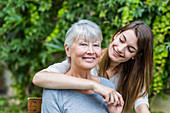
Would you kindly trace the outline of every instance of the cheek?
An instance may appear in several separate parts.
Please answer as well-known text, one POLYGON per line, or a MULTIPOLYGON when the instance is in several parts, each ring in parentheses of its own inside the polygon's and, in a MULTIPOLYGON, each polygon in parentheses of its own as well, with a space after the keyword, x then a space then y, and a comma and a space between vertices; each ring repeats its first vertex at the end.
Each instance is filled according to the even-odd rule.
POLYGON ((128 60, 134 56, 136 55, 133 53, 131 53, 127 51, 128 52, 125 52, 126 59, 128 60))
POLYGON ((112 49, 114 45, 115 46, 119 46, 119 41, 116 39, 112 41, 109 46, 109 49, 112 49))
POLYGON ((114 41, 110 43, 108 50, 109 50, 109 53, 114 51, 112 51, 113 49, 113 47, 117 47, 118 46, 118 42, 117 45, 115 39, 114 41))
POLYGON ((78 49, 76 53, 78 56, 83 56, 86 52, 86 50, 84 49, 78 49))
POLYGON ((111 49, 113 44, 111 43, 109 46, 109 51, 111 49))
POLYGON ((83 54, 87 51, 86 50, 85 48, 77 47, 78 48, 74 48, 71 52, 72 55, 80 57, 83 55, 85 55, 83 54))
POLYGON ((100 57, 101 55, 101 48, 99 49, 97 49, 95 53, 96 53, 97 57, 100 57))
POLYGON ((114 45, 115 41, 115 40, 111 42, 110 46, 114 45))
POLYGON ((114 43, 112 42, 109 46, 108 50, 110 50, 108 51, 112 50, 114 43))
POLYGON ((113 50, 112 44, 110 44, 108 50, 108 54, 110 58, 111 54, 112 56, 113 50))

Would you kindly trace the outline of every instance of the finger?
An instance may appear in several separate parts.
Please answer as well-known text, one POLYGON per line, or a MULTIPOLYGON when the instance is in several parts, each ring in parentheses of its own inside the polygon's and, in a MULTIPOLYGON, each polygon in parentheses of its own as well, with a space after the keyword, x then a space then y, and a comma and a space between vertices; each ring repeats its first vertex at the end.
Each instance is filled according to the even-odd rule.
POLYGON ((104 96, 104 97, 103 101, 107 103, 109 102, 109 95, 108 95, 104 96))
POLYGON ((119 104, 123 105, 124 103, 124 101, 122 95, 117 92, 115 93, 119 96, 118 97, 120 103, 119 104))
POLYGON ((106 97, 102 96, 104 102, 106 102, 105 99, 105 98, 106 97))
POLYGON ((111 92, 109 102, 106 104, 113 104, 114 102, 114 94, 112 93, 111 92))
POLYGON ((116 92, 114 92, 114 101, 115 99, 114 103, 115 107, 117 105, 119 100, 116 92))
POLYGON ((111 93, 110 102, 110 104, 113 104, 115 100, 114 99, 114 95, 115 94, 111 93))

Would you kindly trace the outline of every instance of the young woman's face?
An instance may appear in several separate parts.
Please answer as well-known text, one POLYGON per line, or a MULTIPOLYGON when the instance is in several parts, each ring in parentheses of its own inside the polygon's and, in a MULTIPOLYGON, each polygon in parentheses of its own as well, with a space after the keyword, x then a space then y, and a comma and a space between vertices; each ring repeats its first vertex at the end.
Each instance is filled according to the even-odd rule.
POLYGON ((78 40, 73 42, 71 49, 69 50, 69 54, 66 55, 69 57, 71 57, 71 64, 74 64, 70 66, 77 66, 79 68, 87 69, 91 69, 96 66, 96 65, 99 61, 99 59, 101 55, 101 42, 99 41, 93 41, 95 42, 89 41, 85 41, 85 40, 81 38, 79 39, 78 40))
POLYGON ((129 60, 131 58, 133 59, 136 54, 138 50, 137 42, 138 40, 133 30, 127 30, 119 34, 115 35, 114 39, 109 46, 109 51, 108 49, 110 59, 114 62, 116 63, 120 63, 125 62, 129 60))

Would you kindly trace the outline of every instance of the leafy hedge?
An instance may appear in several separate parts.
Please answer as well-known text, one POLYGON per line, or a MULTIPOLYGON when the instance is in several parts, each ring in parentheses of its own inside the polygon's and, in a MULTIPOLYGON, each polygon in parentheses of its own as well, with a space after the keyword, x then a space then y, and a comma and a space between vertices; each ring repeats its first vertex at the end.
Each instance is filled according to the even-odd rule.
MULTIPOLYGON (((46 48, 43 43, 44 43, 47 36, 52 32, 55 27, 55 23, 57 19, 56 15, 58 11, 61 7, 62 1, 58 2, 58 0, 48 0, 44 1, 40 0, 0 0, 1 5, 0 6, 0 52, 0 63, 4 66, 0 66, 3 67, 5 66, 10 69, 13 74, 13 78, 16 82, 12 85, 17 91, 17 95, 16 93, 17 98, 22 99, 27 95, 30 95, 31 91, 32 90, 36 90, 32 88, 32 78, 35 73, 46 66, 49 65, 48 62, 51 63, 50 60, 54 61, 54 57, 52 55, 48 54, 48 52, 46 48)), ((40 95, 41 93, 42 92, 37 93, 37 90, 33 92, 33 95, 40 95)))
POLYGON ((15 1, 11 0, 0 0, 1 5, 0 6, 0 51, 0 65, 5 65, 10 69, 13 74, 13 79, 17 80, 13 85, 17 92, 16 96, 20 99, 24 99, 28 95, 41 96, 41 91, 37 92, 38 87, 33 87, 31 81, 34 74, 38 71, 42 69, 55 62, 63 60, 65 55, 64 50, 64 45, 63 45, 65 34, 69 27, 76 21, 83 19, 88 19, 98 24, 101 28, 103 33, 104 39, 102 45, 103 48, 108 45, 113 34, 117 29, 129 23, 134 20, 142 20, 146 22, 151 27, 154 34, 154 76, 153 83, 151 87, 151 95, 153 96, 161 93, 165 88, 166 90, 167 79, 170 78, 168 74, 169 68, 166 64, 170 64, 170 61, 168 55, 168 49, 170 52, 170 41, 168 38, 170 34, 168 31, 170 28, 170 7, 168 7, 170 4, 169 0, 101 0, 79 0, 81 1, 73 0, 65 1, 59 0, 48 0, 44 1, 40 0, 19 0, 15 1))

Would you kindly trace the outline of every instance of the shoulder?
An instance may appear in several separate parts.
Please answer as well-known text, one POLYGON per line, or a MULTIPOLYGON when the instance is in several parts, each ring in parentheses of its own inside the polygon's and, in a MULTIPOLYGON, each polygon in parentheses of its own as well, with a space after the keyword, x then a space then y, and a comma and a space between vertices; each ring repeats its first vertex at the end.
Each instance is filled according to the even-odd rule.
POLYGON ((107 86, 107 87, 111 87, 111 88, 115 89, 115 85, 110 81, 107 79, 102 77, 98 77, 101 79, 101 84, 107 86))
POLYGON ((42 105, 46 105, 48 102, 48 104, 52 104, 53 102, 53 106, 54 106, 58 104, 57 102, 60 102, 61 98, 61 94, 62 95, 60 91, 59 90, 49 89, 45 89, 44 87, 42 97, 42 105))
POLYGON ((59 89, 55 90, 57 89, 50 89, 44 88, 43 91, 42 99, 47 101, 51 101, 52 103, 52 101, 56 103, 61 102, 59 103, 64 102, 64 98, 62 98, 66 95, 69 95, 66 93, 70 92, 67 90, 59 89))
POLYGON ((73 94, 76 92, 74 90, 70 89, 50 89, 44 88, 43 91, 43 95, 51 96, 56 97, 60 97, 60 98, 64 96, 68 96, 73 94))
POLYGON ((60 63, 56 63, 52 65, 51 64, 48 68, 41 70, 44 71, 51 72, 64 73, 68 71, 70 67, 70 64, 68 60, 65 60, 60 63))
POLYGON ((46 95, 47 97, 57 95, 61 95, 61 90, 50 89, 44 88, 43 91, 43 96, 46 95))
POLYGON ((59 63, 56 63, 48 67, 49 68, 57 68, 61 67, 70 66, 70 64, 68 60, 67 59, 59 63))
POLYGON ((135 102, 135 107, 134 105, 135 109, 140 105, 143 104, 146 104, 148 107, 149 109, 149 105, 148 94, 145 95, 145 96, 138 98, 135 102))

